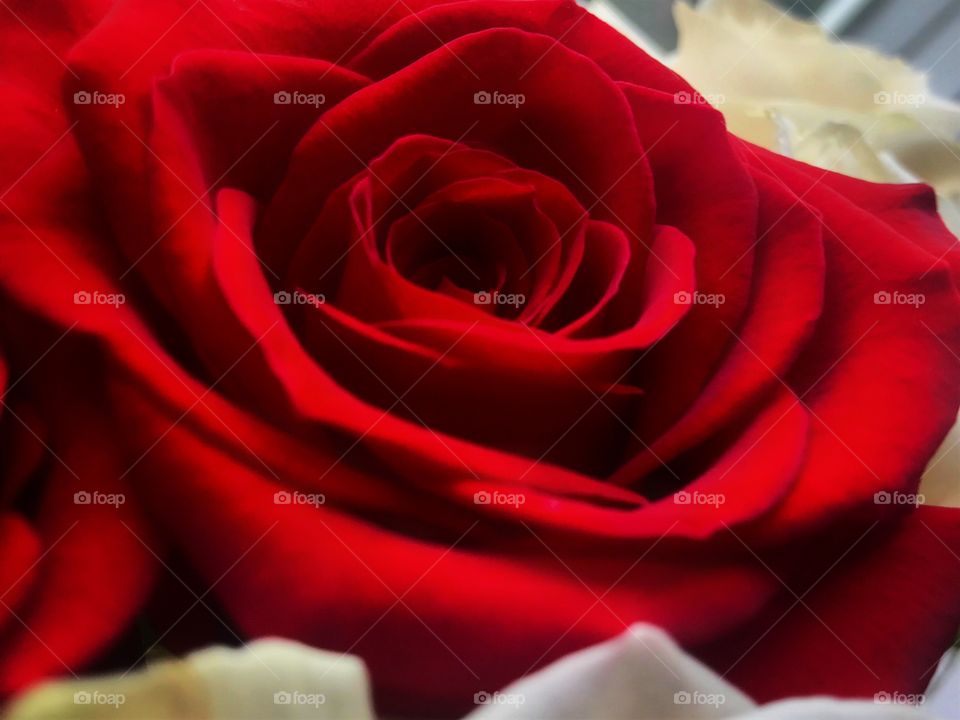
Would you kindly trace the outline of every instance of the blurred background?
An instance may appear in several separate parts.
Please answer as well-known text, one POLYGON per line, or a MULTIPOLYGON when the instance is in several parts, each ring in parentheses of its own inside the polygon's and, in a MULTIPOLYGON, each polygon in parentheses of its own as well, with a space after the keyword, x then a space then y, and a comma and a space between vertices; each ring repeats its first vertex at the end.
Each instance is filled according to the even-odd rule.
MULTIPOLYGON (((932 89, 941 96, 960 99, 960 0, 771 0, 773 4, 799 18, 815 21, 843 40, 871 46, 887 54, 898 56, 930 75, 932 89)), ((583 4, 628 35, 657 51, 662 56, 667 56, 676 48, 677 34, 672 12, 676 0, 583 0, 583 4)), ((700 0, 684 0, 688 4, 696 6, 700 0)))

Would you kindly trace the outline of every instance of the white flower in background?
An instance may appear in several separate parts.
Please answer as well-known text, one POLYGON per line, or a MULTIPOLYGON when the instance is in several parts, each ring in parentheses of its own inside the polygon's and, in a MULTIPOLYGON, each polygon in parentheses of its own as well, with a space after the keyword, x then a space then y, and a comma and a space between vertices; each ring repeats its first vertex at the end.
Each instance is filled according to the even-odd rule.
POLYGON ((900 61, 865 48, 842 43, 817 24, 797 20, 762 0, 704 0, 695 9, 678 2, 675 15, 679 33, 678 51, 672 66, 706 97, 723 98, 718 104, 734 134, 772 150, 824 168, 876 182, 926 182, 934 187, 940 198, 940 211, 955 235, 960 233, 960 105, 933 96, 925 76, 900 61))
MULTIPOLYGON (((323 720, 371 720, 372 714, 367 676, 362 661, 352 656, 322 651, 288 641, 263 640, 238 649, 210 648, 181 660, 164 662, 131 676, 52 683, 27 694, 10 709, 5 720, 270 720, 277 718, 323 720)), ((477 708, 464 720, 693 720, 697 718, 731 718, 737 720, 917 720, 937 717, 900 702, 898 696, 880 697, 877 702, 840 701, 823 698, 784 701, 761 707, 677 646, 663 631, 649 625, 635 625, 621 636, 570 655, 504 689, 478 692, 474 698, 477 708)), ((936 706, 937 697, 923 707, 936 706)))
POLYGON ((924 496, 924 500, 927 504, 943 506, 960 507, 960 422, 952 428, 925 471, 920 491, 924 496))
MULTIPOLYGON (((704 0, 694 9, 680 2, 674 7, 680 42, 672 66, 723 112, 730 130, 739 137, 810 164, 874 182, 925 182, 936 188, 941 216, 955 235, 960 235, 960 105, 933 96, 925 76, 900 61, 865 48, 842 43, 817 24, 797 20, 762 0, 704 0)), ((930 463, 920 490, 928 504, 960 506, 960 427, 955 427, 930 463)))
POLYGON ((305 718, 316 720, 373 720, 367 673, 363 662, 354 656, 317 650, 292 641, 271 639, 258 641, 241 648, 213 647, 194 653, 183 659, 159 662, 146 670, 123 676, 91 678, 45 684, 21 697, 3 716, 4 720, 261 720, 305 718))

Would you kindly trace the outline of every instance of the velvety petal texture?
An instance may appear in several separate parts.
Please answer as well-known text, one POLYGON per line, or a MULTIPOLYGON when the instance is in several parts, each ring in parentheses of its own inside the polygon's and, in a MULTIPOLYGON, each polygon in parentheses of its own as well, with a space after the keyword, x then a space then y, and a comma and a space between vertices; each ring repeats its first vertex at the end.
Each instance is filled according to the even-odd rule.
POLYGON ((156 652, 276 635, 362 657, 369 667, 377 707, 392 715, 455 717, 471 707, 475 693, 495 690, 567 653, 610 639, 637 622, 656 624, 754 697, 920 691, 960 625, 960 517, 957 510, 918 507, 918 479, 960 407, 960 257, 928 187, 874 184, 805 166, 738 139, 687 83, 570 0, 415 2, 87 0, 67 4, 11 2, 0 9, 3 114, 0 138, 0 354, 4 386, 0 425, 0 693, 6 697, 52 675, 134 667, 156 652))

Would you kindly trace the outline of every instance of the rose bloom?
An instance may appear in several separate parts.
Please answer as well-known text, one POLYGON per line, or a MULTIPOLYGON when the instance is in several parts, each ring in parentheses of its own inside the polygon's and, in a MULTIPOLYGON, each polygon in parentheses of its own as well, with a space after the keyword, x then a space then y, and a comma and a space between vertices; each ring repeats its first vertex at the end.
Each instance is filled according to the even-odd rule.
POLYGON ((567 1, 364 2, 8 0, 3 13, 2 355, 4 365, 0 689, 7 696, 47 676, 107 666, 121 671, 159 646, 180 651, 210 642, 275 635, 359 656, 368 664, 380 712, 457 715, 486 693, 574 650, 611 638, 637 621, 657 625, 757 701, 817 693, 851 696, 920 692, 960 624, 960 513, 921 504, 915 494, 922 469, 950 427, 960 402, 960 258, 926 185, 878 185, 820 170, 738 140, 690 85, 581 8, 567 1))

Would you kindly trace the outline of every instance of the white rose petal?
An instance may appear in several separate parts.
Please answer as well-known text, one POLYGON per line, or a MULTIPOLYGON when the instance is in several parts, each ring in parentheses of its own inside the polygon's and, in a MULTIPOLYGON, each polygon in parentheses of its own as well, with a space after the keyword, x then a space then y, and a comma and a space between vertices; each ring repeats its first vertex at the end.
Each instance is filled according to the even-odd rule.
POLYGON ((725 98, 719 106, 732 132, 744 139, 815 165, 876 182, 925 182, 935 187, 941 202, 941 214, 956 235, 960 229, 960 105, 937 98, 931 91, 926 77, 901 61, 865 48, 842 43, 817 25, 794 18, 761 0, 706 0, 695 9, 678 2, 675 13, 680 39, 673 67, 705 96, 725 98))
POLYGON ((354 656, 316 650, 295 642, 271 639, 258 641, 239 649, 215 647, 196 652, 184 659, 157 663, 146 670, 119 677, 106 677, 51 683, 27 694, 10 709, 4 720, 263 720, 268 719, 373 720, 365 665, 354 656))
MULTIPOLYGON (((5 715, 6 720, 268 720, 280 719, 373 720, 368 679, 362 661, 355 657, 313 649, 293 642, 266 639, 241 648, 212 648, 195 653, 182 660, 163 662, 129 676, 50 683, 26 694, 5 715), (76 701, 77 693, 123 701, 115 704, 76 701), (324 702, 308 702, 320 694, 324 702)), ((476 694, 477 709, 464 720, 693 720, 703 718, 733 718, 737 720, 921 720, 936 717, 897 701, 885 704, 817 698, 787 700, 760 707, 732 685, 678 647, 660 628, 637 624, 618 637, 572 654, 502 689, 476 694)), ((937 691, 923 707, 955 707, 956 678, 940 672, 937 691)))
POLYGON ((926 716, 913 707, 902 704, 883 705, 865 701, 844 701, 822 698, 783 701, 759 707, 740 691, 679 648, 663 631, 648 625, 636 625, 619 637, 573 654, 510 686, 500 693, 507 698, 523 698, 523 702, 492 703, 469 715, 466 720, 693 720, 704 718, 733 718, 740 720, 922 720, 926 716))

